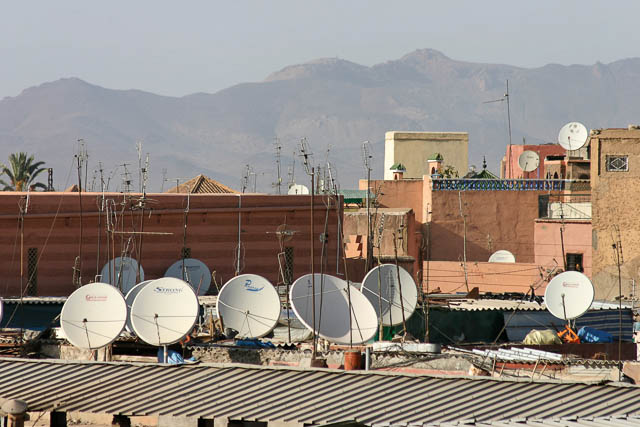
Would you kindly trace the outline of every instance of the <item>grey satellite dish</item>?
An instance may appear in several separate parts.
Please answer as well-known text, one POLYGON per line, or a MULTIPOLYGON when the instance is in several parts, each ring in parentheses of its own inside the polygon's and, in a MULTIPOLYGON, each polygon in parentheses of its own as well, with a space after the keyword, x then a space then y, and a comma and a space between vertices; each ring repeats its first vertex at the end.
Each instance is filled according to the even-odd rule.
MULTIPOLYGON (((116 257, 105 265, 101 271, 102 281, 110 284, 118 288, 125 294, 134 286, 138 283, 137 277, 139 268, 138 263, 135 259, 128 257, 116 257), (112 272, 115 271, 115 273, 112 279, 112 272)), ((141 266, 140 269, 140 281, 144 281, 144 272, 141 266)))
POLYGON ((576 122, 570 122, 563 126, 560 131, 558 137, 558 143, 567 150, 577 150, 584 146, 588 137, 588 132, 586 128, 583 124, 576 122))
POLYGON ((127 318, 127 307, 123 296, 114 286, 104 283, 93 283, 81 287, 72 293, 67 299, 63 306, 60 317, 60 323, 67 340, 76 347, 84 349, 97 349, 112 343, 120 334, 124 328, 127 318))
POLYGON ((533 171, 538 168, 539 164, 539 157, 538 153, 534 152, 535 151, 526 150, 519 156, 518 161, 519 167, 525 172, 529 172, 533 171))
POLYGON ((212 279, 210 270, 202 261, 192 258, 186 258, 183 260, 179 260, 172 264, 166 272, 164 277, 171 277, 180 279, 186 281, 191 285, 198 295, 205 295, 209 289, 212 279))
POLYGON ((130 312, 131 306, 135 298, 143 287, 154 280, 148 280, 140 283, 136 285, 128 291, 125 296, 125 300, 129 314, 127 317, 126 325, 126 329, 129 333, 133 333, 133 328, 131 323, 131 319, 130 312))
POLYGON ((199 305, 197 297, 189 284, 179 279, 173 278, 162 278, 153 281, 143 286, 134 299, 130 309, 131 324, 136 335, 150 345, 163 346, 174 343, 182 339, 193 329, 199 313, 199 305))
POLYGON ((307 195, 310 193, 308 188, 304 185, 299 184, 295 184, 290 187, 288 191, 288 195, 307 195))
POLYGON ((491 255, 488 261, 488 262, 493 263, 515 263, 516 261, 515 256, 510 252, 506 250, 498 250, 491 255))
POLYGON ((403 323, 402 308, 404 308, 405 319, 408 319, 414 312, 417 302, 417 288, 415 282, 409 273, 403 267, 398 267, 394 264, 381 264, 368 272, 361 285, 360 290, 367 298, 375 310, 378 317, 381 317, 383 325, 391 326, 403 323), (400 286, 402 290, 402 304, 400 297, 400 286), (398 280, 398 272, 399 270, 400 285, 398 280))
POLYGON ((221 289, 218 296, 216 305, 218 316, 222 318, 223 326, 236 330, 239 337, 254 338, 260 338, 270 333, 277 325, 281 309, 279 294, 272 284, 265 278, 254 274, 244 274, 235 277, 228 281, 221 289))
POLYGON ((545 303, 548 311, 554 316, 560 319, 569 320, 579 317, 589 309, 594 299, 594 287, 588 277, 581 273, 576 271, 567 271, 556 276, 550 281, 545 290, 545 303))
POLYGON ((313 314, 313 298, 311 273, 301 277, 294 282, 290 290, 290 300, 294 311, 299 320, 310 330, 315 330, 316 334, 335 344, 350 344, 350 336, 352 344, 361 344, 373 338, 377 331, 378 318, 372 305, 364 295, 354 287, 348 285, 345 281, 334 276, 315 274, 315 328, 313 314), (348 302, 347 289, 350 289, 351 311, 348 302))

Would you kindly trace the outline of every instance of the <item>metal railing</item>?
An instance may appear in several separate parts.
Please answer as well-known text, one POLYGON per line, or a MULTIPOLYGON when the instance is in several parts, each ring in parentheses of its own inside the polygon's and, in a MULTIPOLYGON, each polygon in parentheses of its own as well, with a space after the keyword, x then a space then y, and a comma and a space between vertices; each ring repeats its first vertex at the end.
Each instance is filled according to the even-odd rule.
POLYGON ((462 190, 471 191, 542 191, 565 190, 568 184, 572 182, 571 180, 551 179, 471 179, 458 178, 454 179, 442 178, 432 180, 432 190, 437 191, 458 191, 462 190))

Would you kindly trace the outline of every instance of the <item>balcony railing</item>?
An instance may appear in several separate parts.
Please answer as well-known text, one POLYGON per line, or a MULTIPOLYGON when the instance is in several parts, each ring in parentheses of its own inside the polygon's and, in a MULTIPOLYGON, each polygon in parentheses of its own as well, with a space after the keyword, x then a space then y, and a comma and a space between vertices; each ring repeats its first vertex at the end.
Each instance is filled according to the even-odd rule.
POLYGON ((565 190, 568 184, 572 182, 571 180, 551 179, 459 179, 461 178, 451 179, 439 178, 432 180, 432 190, 437 191, 458 191, 462 190, 469 191, 528 191, 565 190))

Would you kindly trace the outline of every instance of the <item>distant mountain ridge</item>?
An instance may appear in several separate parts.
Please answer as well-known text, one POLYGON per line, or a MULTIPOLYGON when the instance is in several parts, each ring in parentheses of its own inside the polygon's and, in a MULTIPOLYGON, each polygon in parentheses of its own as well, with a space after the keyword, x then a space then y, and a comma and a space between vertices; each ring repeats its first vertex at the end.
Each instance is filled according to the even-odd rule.
MULTIPOLYGON (((273 191, 271 184, 275 179, 274 138, 278 137, 283 146, 282 173, 285 182, 295 146, 305 136, 315 154, 314 164, 324 165, 327 148, 342 188, 355 188, 363 172, 360 156, 361 141, 368 140, 374 144, 375 177, 382 177, 384 132, 391 130, 426 131, 467 131, 470 135, 470 164, 481 164, 484 155, 492 171, 497 171, 508 141, 506 107, 503 102, 485 103, 503 97, 507 78, 510 86, 511 123, 513 144, 553 142, 560 127, 568 121, 581 121, 590 128, 619 127, 640 122, 640 58, 625 59, 607 64, 565 66, 553 64, 531 69, 499 64, 486 64, 457 61, 433 49, 421 49, 394 60, 367 67, 343 59, 325 58, 286 67, 269 75, 264 81, 239 84, 212 94, 198 93, 180 97, 169 97, 136 90, 112 90, 93 85, 76 78, 68 78, 25 89, 20 95, 0 100, 0 160, 4 160, 12 151, 28 151, 54 168, 56 188, 75 182, 69 176, 76 142, 80 137, 86 142, 90 157, 89 182, 100 160, 107 175, 111 176, 110 189, 117 189, 125 163, 135 182, 137 178, 138 156, 135 143, 142 140, 144 154, 150 153, 151 166, 150 189, 160 191, 163 175, 175 184, 175 178, 192 178, 201 172, 239 190, 246 163, 252 166, 258 191, 273 191)), ((307 182, 298 158, 295 169, 297 182, 307 182)))

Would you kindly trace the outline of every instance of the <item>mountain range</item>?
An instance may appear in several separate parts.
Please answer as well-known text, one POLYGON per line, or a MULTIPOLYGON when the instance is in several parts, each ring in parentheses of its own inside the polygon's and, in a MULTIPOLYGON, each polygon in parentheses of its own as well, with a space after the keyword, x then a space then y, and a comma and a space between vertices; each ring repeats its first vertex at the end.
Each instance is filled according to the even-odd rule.
POLYGON ((508 65, 472 63, 452 59, 433 49, 421 49, 394 60, 368 67, 337 58, 320 59, 302 64, 289 66, 268 76, 264 81, 238 84, 213 94, 197 93, 181 97, 167 97, 137 90, 116 90, 103 88, 76 78, 65 78, 26 89, 17 96, 0 100, 0 160, 17 151, 27 151, 53 168, 57 190, 77 182, 74 156, 81 138, 89 153, 86 188, 99 188, 96 170, 100 161, 111 190, 121 190, 126 167, 137 190, 139 156, 135 144, 142 142, 142 158, 150 156, 149 191, 159 191, 202 172, 238 190, 248 163, 253 171, 249 178, 247 191, 251 191, 255 182, 257 191, 273 192, 272 183, 276 181, 275 138, 282 144, 281 170, 284 183, 295 159, 295 177, 298 182, 307 183, 300 157, 293 154, 303 137, 314 154, 312 164, 324 167, 328 158, 342 188, 357 188, 357 180, 365 175, 360 152, 363 140, 372 141, 374 160, 373 177, 382 177, 385 132, 391 130, 418 131, 469 131, 469 163, 480 165, 485 157, 490 170, 497 172, 509 140, 506 102, 504 96, 508 79, 512 144, 538 144, 555 142, 558 130, 568 121, 580 121, 589 128, 622 127, 640 122, 640 58, 625 59, 607 64, 566 65, 551 64, 537 68, 522 68, 508 65))

